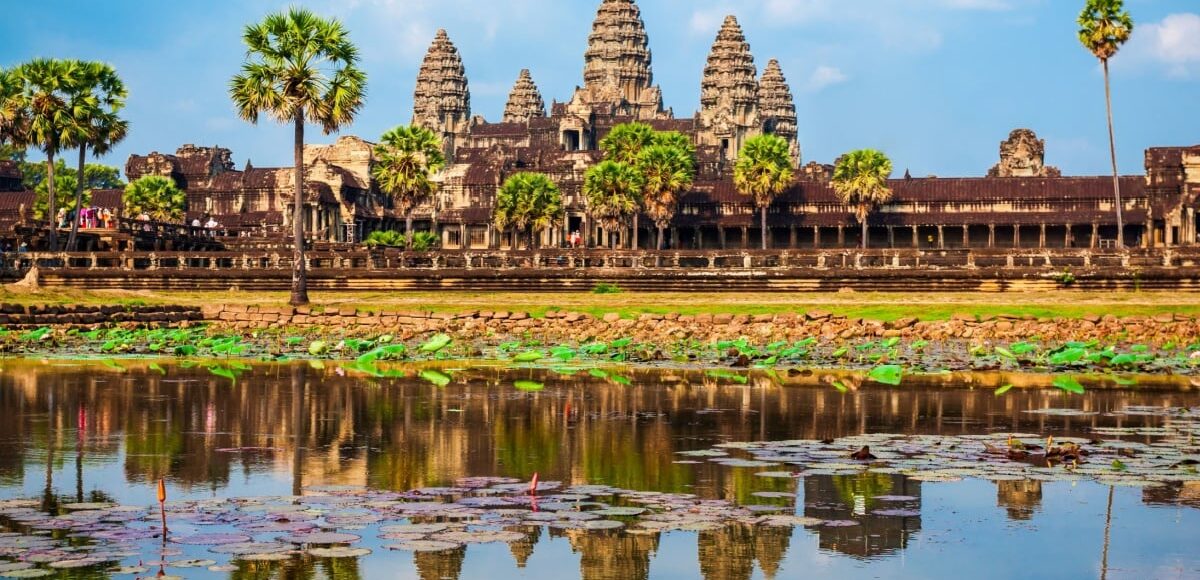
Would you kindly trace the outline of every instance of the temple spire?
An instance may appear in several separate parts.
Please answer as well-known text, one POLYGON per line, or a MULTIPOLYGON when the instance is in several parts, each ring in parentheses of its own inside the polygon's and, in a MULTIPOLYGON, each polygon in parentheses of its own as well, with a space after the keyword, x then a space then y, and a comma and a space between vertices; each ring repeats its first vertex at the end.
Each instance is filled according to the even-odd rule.
POLYGON ((520 123, 529 121, 529 119, 545 117, 545 105, 542 97, 528 69, 523 69, 510 94, 504 111, 503 122, 508 123, 520 123))
POLYGON ((414 100, 413 124, 432 130, 440 135, 447 153, 452 156, 457 141, 470 131, 470 94, 465 69, 460 54, 444 29, 439 29, 424 59, 417 78, 414 100))
POLYGON ((794 163, 798 166, 800 161, 796 107, 789 85, 777 60, 771 59, 764 70, 759 86, 759 109, 763 124, 763 132, 780 136, 789 142, 794 163))
POLYGON ((586 104, 605 103, 616 105, 625 113, 641 119, 653 118, 662 114, 661 92, 653 83, 651 67, 652 59, 647 36, 638 6, 631 0, 604 0, 598 9, 585 54, 584 85, 579 96, 586 104))
POLYGON ((701 144, 721 146, 724 157, 728 160, 734 159, 744 140, 761 130, 758 106, 758 90, 757 71, 749 45, 735 16, 726 17, 711 49, 703 76, 701 90, 701 109, 699 113, 701 144))

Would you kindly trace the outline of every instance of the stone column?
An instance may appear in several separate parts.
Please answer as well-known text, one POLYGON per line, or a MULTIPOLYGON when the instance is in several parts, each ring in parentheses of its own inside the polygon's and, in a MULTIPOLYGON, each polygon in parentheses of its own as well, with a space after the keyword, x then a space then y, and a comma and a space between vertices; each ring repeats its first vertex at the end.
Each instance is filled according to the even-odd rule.
POLYGON ((797 234, 797 230, 795 225, 789 225, 789 249, 796 249, 798 241, 797 234))
POLYGON ((912 247, 915 249, 919 249, 920 245, 919 234, 919 226, 913 225, 912 228, 912 247))
POLYGON ((1020 225, 1014 223, 1014 229, 1013 248, 1020 248, 1020 225))
POLYGON ((938 249, 944 249, 945 245, 944 244, 944 226, 938 224, 937 229, 938 234, 937 238, 938 249))
POLYGON ((719 243, 720 249, 724 250, 727 249, 727 237, 726 230, 724 227, 718 226, 719 243))
POLYGON ((995 244, 995 224, 989 224, 988 244, 988 248, 994 248, 995 244))
POLYGON ((1046 223, 1040 224, 1039 243, 1039 249, 1046 248, 1046 223))
POLYGON ((969 225, 962 225, 963 247, 965 248, 970 248, 969 239, 969 225))
POLYGON ((894 226, 889 225, 887 228, 888 234, 889 248, 895 248, 895 237, 894 226))
POLYGON ((819 226, 813 226, 813 249, 820 249, 820 230, 819 226))
POLYGON ((698 226, 694 226, 694 243, 697 249, 703 249, 703 241, 702 228, 698 226))
POLYGON ((837 248, 845 248, 845 233, 844 226, 840 225, 837 228, 837 248))
POLYGON ((1092 226, 1091 237, 1089 247, 1093 249, 1097 247, 1098 243, 1099 235, 1099 227, 1097 223, 1092 223, 1091 226, 1092 226))
POLYGON ((1069 248, 1073 246, 1073 224, 1066 224, 1066 231, 1064 241, 1064 247, 1069 248))
POLYGON ((749 227, 741 227, 741 245, 742 249, 749 249, 750 245, 749 246, 748 231, 749 227))

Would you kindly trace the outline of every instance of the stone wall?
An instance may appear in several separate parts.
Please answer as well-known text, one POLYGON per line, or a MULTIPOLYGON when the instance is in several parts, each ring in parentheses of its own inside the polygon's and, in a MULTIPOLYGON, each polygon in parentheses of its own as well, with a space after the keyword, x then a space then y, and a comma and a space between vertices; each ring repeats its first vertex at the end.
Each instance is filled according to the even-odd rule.
POLYGON ((274 307, 239 305, 211 305, 203 308, 204 317, 218 326, 244 331, 273 327, 317 328, 339 333, 366 335, 389 333, 403 341, 441 331, 460 338, 495 343, 532 336, 546 343, 561 342, 581 343, 590 340, 611 340, 626 337, 663 346, 685 340, 714 341, 746 337, 758 342, 794 341, 816 336, 825 341, 875 337, 898 337, 917 340, 968 340, 1014 342, 1037 337, 1044 341, 1086 340, 1124 333, 1127 341, 1161 344, 1200 337, 1200 319, 1180 314, 1151 317, 1086 316, 1079 319, 957 315, 948 320, 928 321, 906 318, 888 322, 843 317, 822 311, 754 315, 710 314, 643 314, 635 318, 623 318, 615 312, 598 317, 582 312, 552 311, 536 318, 525 312, 491 311, 468 311, 457 313, 398 311, 367 312, 348 308, 274 307))
POLYGON ((55 325, 94 325, 112 323, 130 323, 147 325, 158 324, 177 324, 190 321, 203 321, 203 314, 199 308, 172 305, 136 306, 106 305, 36 305, 0 304, 0 325, 9 328, 37 327, 55 325))

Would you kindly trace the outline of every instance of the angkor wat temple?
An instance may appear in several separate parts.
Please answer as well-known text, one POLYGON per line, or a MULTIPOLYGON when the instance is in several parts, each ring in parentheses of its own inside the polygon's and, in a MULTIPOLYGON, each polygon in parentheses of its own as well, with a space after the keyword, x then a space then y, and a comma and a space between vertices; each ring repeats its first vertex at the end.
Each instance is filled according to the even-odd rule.
MULTIPOLYGON (((727 17, 714 42, 701 78, 701 106, 692 118, 679 118, 663 108, 661 90, 653 83, 651 53, 638 6, 631 0, 602 0, 584 56, 583 82, 569 102, 545 104, 529 70, 520 70, 500 123, 472 115, 469 86, 463 59, 445 31, 437 31, 417 77, 412 122, 440 134, 451 165, 438 176, 439 194, 416 212, 418 228, 438 230, 445 248, 509 248, 522 242, 490 226, 495 191, 509 175, 522 171, 545 172, 557 182, 566 199, 566 223, 542 234, 542 244, 559 246, 575 230, 591 241, 606 239, 595 229, 586 233, 581 185, 585 170, 602 157, 596 145, 617 124, 633 121, 690 135, 697 146, 698 174, 669 230, 669 247, 677 249, 757 247, 761 234, 751 201, 733 187, 732 164, 742 143, 753 134, 772 133, 789 140, 798 169, 795 184, 769 209, 767 234, 773 248, 814 248, 858 245, 859 229, 850 208, 838 201, 829 182, 833 166, 813 162, 801 167, 796 108, 780 63, 770 59, 760 75, 737 18, 727 17)), ((1045 144, 1030 130, 1018 129, 1000 146, 1000 162, 982 178, 899 178, 892 181, 894 200, 869 216, 871 247, 1098 247, 1117 238, 1112 177, 1065 177, 1044 162, 1045 144)), ((289 168, 235 168, 229 149, 187 146, 170 155, 157 153, 130 157, 125 170, 130 180, 149 174, 168 175, 189 192, 190 216, 213 215, 224 226, 271 232, 288 226, 293 195, 289 168)), ((304 192, 308 223, 316 238, 352 242, 377 229, 400 229, 403 219, 371 182, 372 144, 356 137, 343 137, 330 145, 310 145, 305 148, 308 191, 304 192)), ((1197 197, 1200 193, 1200 146, 1188 148, 1152 148, 1145 153, 1146 175, 1120 178, 1127 243, 1138 247, 1196 243, 1197 239, 1197 197)), ((652 247, 651 220, 642 219, 641 247, 652 247)), ((627 246, 634 237, 624 230, 619 237, 627 246)))

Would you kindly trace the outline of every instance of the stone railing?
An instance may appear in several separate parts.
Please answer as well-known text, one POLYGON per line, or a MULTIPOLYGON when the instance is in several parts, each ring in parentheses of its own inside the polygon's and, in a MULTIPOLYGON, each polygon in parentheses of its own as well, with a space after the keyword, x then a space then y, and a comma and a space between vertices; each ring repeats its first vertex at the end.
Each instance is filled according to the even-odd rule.
MULTIPOLYGON (((502 270, 678 270, 697 271, 800 270, 1011 269, 1062 270, 1164 268, 1185 268, 1200 264, 1200 248, 1178 248, 1118 250, 1058 249, 851 250, 847 249, 787 250, 619 251, 595 250, 548 250, 515 252, 480 250, 448 250, 432 252, 406 252, 394 250, 351 250, 315 251, 305 254, 309 270, 380 272, 404 270, 443 271, 502 270)), ((11 274, 25 272, 35 265, 42 271, 73 270, 169 271, 174 270, 258 270, 279 271, 292 269, 293 253, 283 250, 258 250, 237 252, 133 252, 21 253, 0 255, 1 267, 11 274)))

